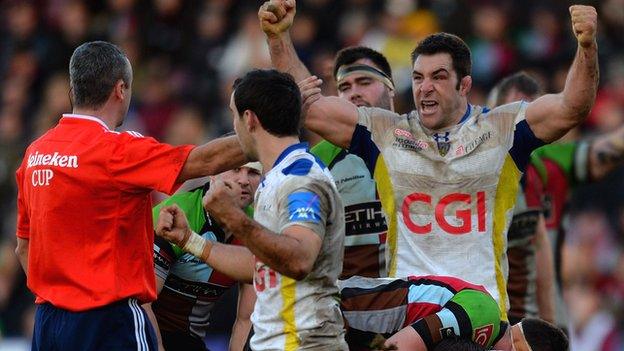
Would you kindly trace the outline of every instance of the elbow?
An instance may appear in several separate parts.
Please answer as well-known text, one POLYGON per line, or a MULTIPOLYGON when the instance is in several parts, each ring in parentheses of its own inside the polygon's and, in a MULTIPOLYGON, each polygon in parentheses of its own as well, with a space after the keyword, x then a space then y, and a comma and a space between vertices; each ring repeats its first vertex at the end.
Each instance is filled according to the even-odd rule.
POLYGON ((312 270, 312 265, 307 263, 302 260, 297 260, 289 265, 286 275, 298 281, 305 279, 312 270))

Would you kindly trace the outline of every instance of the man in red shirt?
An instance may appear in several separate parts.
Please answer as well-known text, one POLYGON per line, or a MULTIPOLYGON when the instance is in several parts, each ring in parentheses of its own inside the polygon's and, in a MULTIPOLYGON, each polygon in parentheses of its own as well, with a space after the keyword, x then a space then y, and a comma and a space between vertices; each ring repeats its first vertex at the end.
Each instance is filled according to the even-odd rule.
POLYGON ((133 132, 117 132, 112 129, 121 125, 127 112, 131 97, 132 68, 125 54, 118 47, 106 42, 88 42, 75 49, 70 62, 70 82, 73 113, 63 115, 59 123, 27 148, 23 161, 16 173, 18 192, 17 254, 27 274, 27 284, 36 296, 37 307, 32 349, 89 350, 150 350, 156 347, 154 331, 139 305, 156 299, 152 252, 153 236, 150 193, 152 189, 171 194, 187 179, 219 173, 247 162, 236 137, 218 139, 201 146, 171 146, 133 132))

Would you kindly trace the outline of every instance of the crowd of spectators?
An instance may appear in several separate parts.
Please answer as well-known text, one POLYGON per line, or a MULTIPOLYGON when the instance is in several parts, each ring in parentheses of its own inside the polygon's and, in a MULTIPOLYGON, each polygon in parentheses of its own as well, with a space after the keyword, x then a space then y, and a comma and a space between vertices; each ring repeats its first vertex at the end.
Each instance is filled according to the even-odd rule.
MULTIPOLYGON (((25 287, 25 279, 13 252, 15 245, 15 195, 14 172, 22 157, 26 145, 57 123, 62 113, 71 111, 67 73, 69 58, 74 48, 85 41, 106 40, 118 44, 127 54, 134 68, 133 99, 124 127, 172 144, 199 143, 232 130, 227 105, 233 80, 251 67, 270 67, 268 52, 256 15, 261 0, 6 0, 0 2, 0 229, 0 339, 15 337, 28 340, 32 331, 33 298, 25 287)), ((419 39, 433 32, 445 31, 461 35, 472 49, 473 73, 472 103, 483 105, 489 89, 503 76, 524 69, 537 77, 548 92, 560 90, 576 46, 570 27, 567 8, 572 2, 561 0, 462 0, 299 0, 292 37, 299 55, 311 71, 324 79, 326 94, 334 90, 331 74, 333 56, 338 49, 351 45, 366 45, 383 52, 391 63, 398 92, 398 112, 412 109, 410 53, 419 39)), ((572 346, 579 350, 617 350, 624 345, 624 171, 620 170, 603 182, 579 189, 573 197, 564 264, 564 281, 574 328, 572 346)), ((599 13, 600 87, 594 110, 583 126, 565 138, 575 139, 613 130, 624 122, 624 0, 582 1, 597 7, 599 13)))

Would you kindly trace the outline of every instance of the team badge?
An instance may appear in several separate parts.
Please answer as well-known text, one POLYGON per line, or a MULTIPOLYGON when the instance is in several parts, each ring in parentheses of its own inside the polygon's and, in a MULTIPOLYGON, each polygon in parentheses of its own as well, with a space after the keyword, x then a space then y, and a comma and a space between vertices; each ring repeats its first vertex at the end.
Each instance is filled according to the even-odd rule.
POLYGON ((493 333, 493 326, 494 325, 491 324, 478 328, 474 330, 473 341, 478 344, 484 347, 486 346, 488 342, 491 338, 493 333))
POLYGON ((446 132, 444 133, 436 133, 432 136, 436 142, 439 154, 443 157, 447 154, 450 149, 450 137, 449 139, 450 132, 446 132))

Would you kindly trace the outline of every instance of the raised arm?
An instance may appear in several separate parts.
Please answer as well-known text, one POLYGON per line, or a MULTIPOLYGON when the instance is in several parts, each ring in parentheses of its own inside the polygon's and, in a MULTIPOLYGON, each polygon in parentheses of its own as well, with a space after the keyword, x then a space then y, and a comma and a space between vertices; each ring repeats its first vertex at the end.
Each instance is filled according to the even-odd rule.
POLYGON ((576 55, 568 73, 564 89, 561 93, 544 95, 529 104, 526 113, 527 122, 536 136, 544 142, 551 142, 557 140, 584 120, 591 109, 595 99, 599 75, 598 68, 596 36, 597 22, 597 14, 595 8, 589 6, 575 5, 570 7, 570 13, 573 31, 577 39, 578 45, 576 55))
POLYGON ((260 8, 258 14, 261 26, 266 35, 272 63, 276 69, 291 74, 299 84, 304 101, 304 109, 307 109, 306 113, 305 126, 325 139, 344 148, 348 147, 358 119, 357 109, 353 104, 337 97, 326 97, 321 95, 320 85, 323 81, 312 75, 298 57, 289 34, 289 29, 292 25, 296 11, 296 0, 272 0, 264 3, 260 8))
POLYGON ((246 163, 247 159, 243 152, 239 142, 238 137, 234 135, 213 140, 205 144, 195 147, 190 153, 178 177, 177 182, 183 182, 187 180, 204 176, 217 174, 240 166, 246 163))

